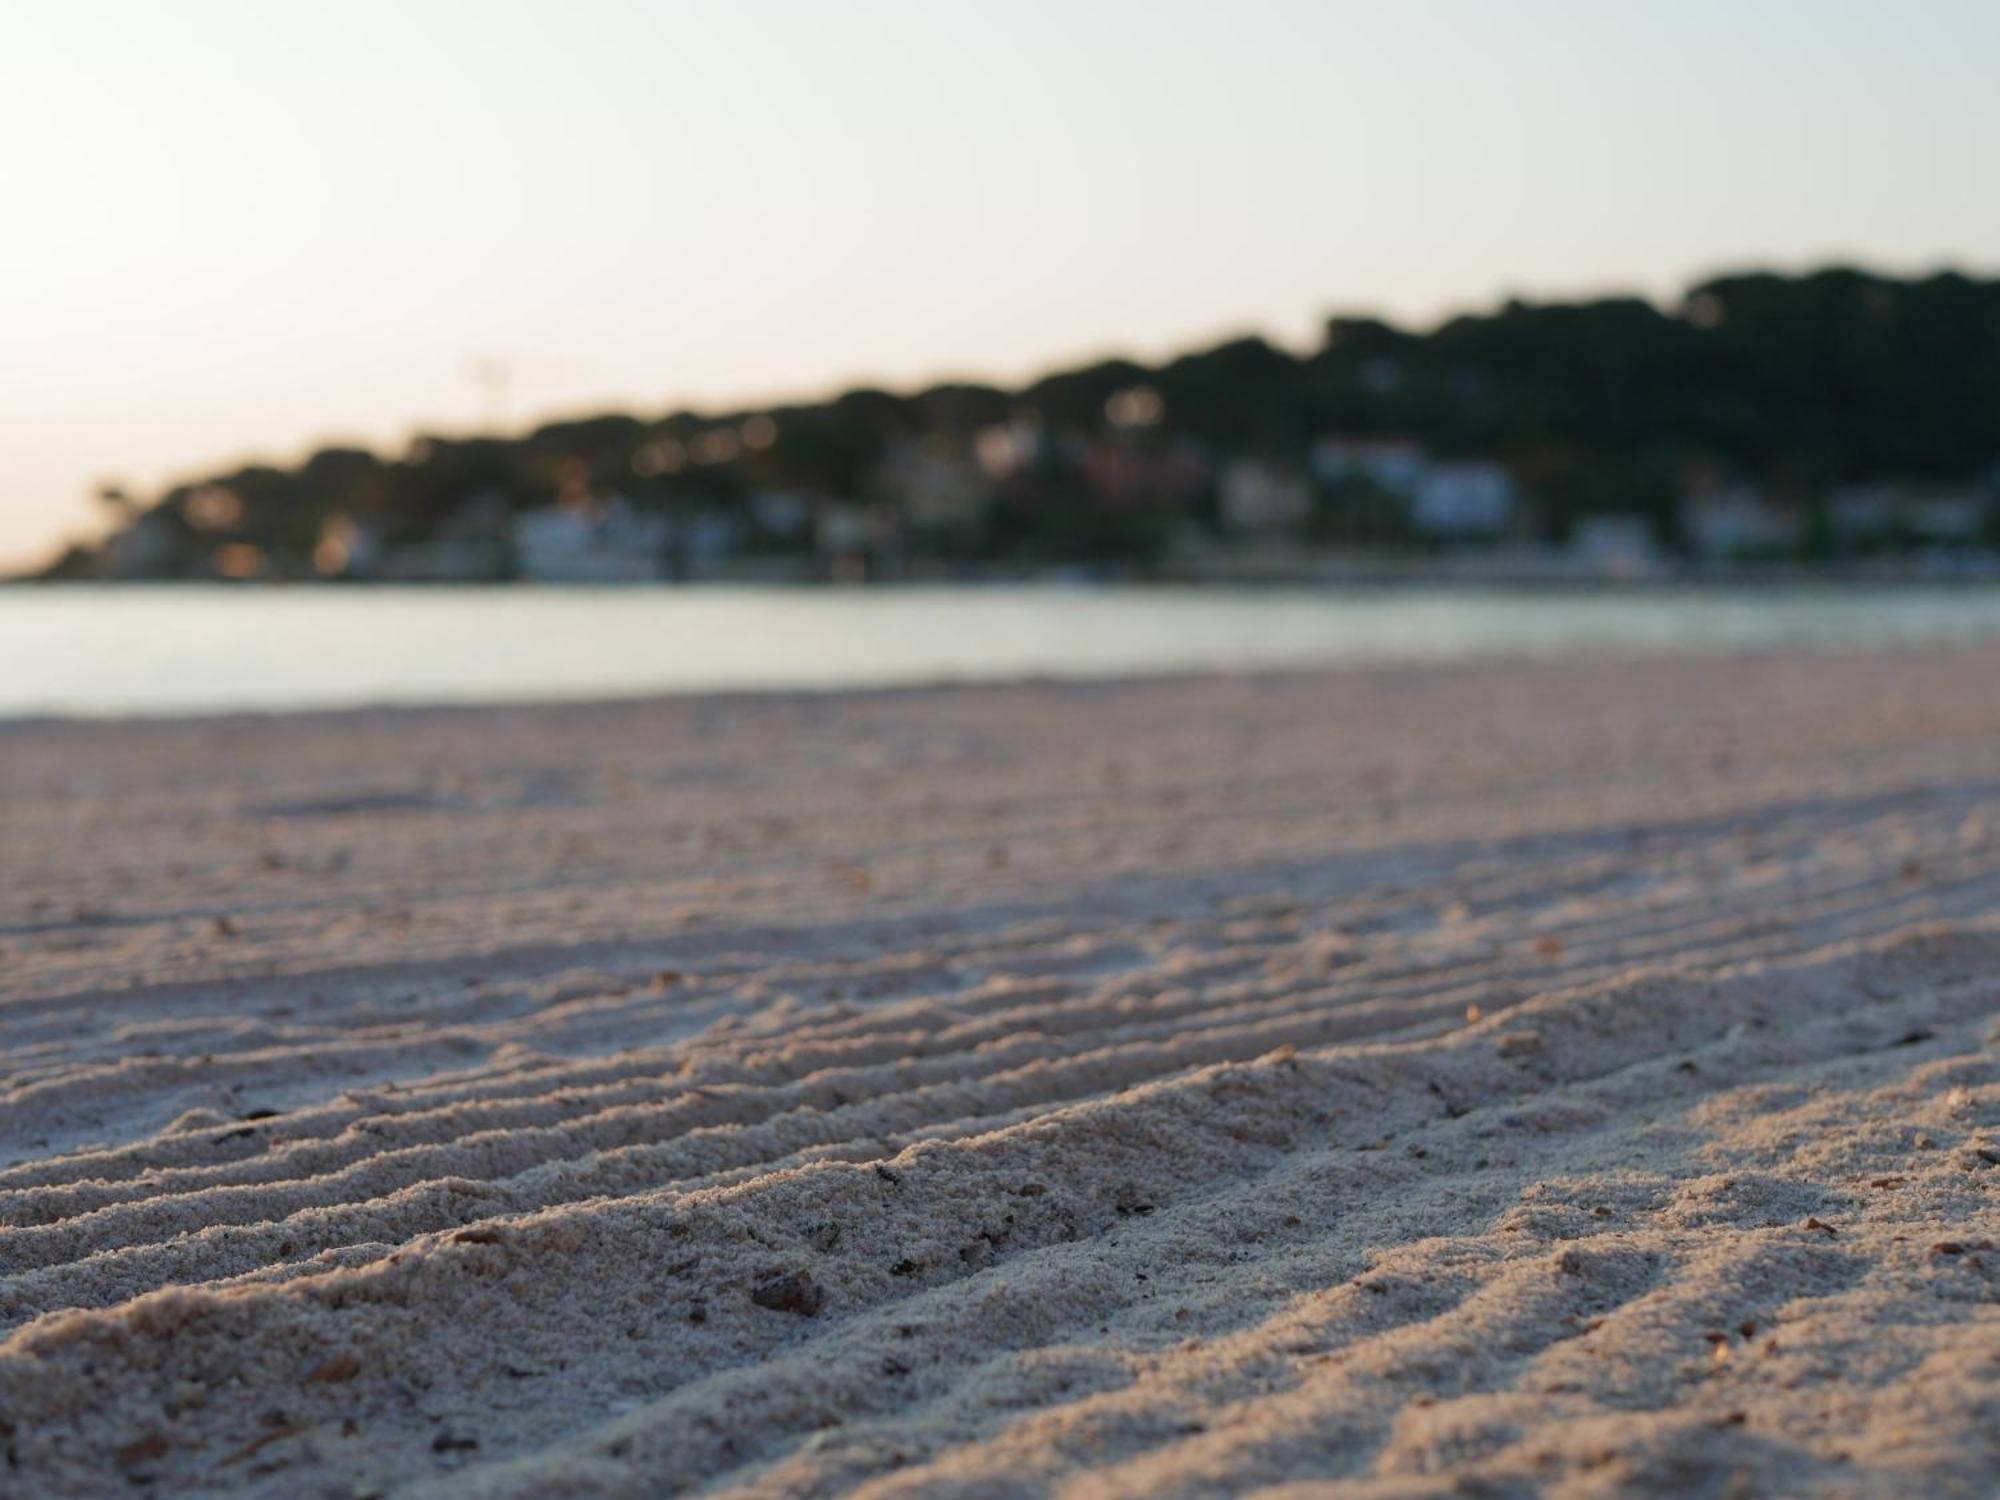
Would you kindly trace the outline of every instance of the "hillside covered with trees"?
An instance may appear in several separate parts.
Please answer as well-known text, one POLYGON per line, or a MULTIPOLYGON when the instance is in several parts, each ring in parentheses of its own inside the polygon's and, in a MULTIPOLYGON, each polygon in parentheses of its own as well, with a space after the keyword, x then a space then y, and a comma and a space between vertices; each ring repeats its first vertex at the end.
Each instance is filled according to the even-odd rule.
POLYGON ((1331 318, 1320 346, 1300 355, 1249 336, 1153 365, 1118 359, 1052 374, 1018 390, 954 383, 907 394, 861 388, 828 400, 736 411, 606 415, 547 423, 522 436, 428 436, 397 455, 330 447, 291 467, 254 466, 195 478, 152 498, 106 495, 120 521, 104 545, 71 551, 47 575, 60 578, 387 578, 552 576, 539 558, 629 553, 644 562, 629 577, 937 576, 1064 566, 1143 574, 1180 557, 1247 547, 1299 551, 1569 546, 1594 519, 1612 518, 1665 557, 1715 550, 1703 507, 1729 505, 1767 520, 1715 536, 1809 560, 1935 542, 1992 547, 2000 466, 2000 281, 1947 272, 1913 280, 1831 268, 1808 275, 1738 274, 1705 281, 1668 308, 1637 298, 1505 306, 1418 332, 1360 315, 1331 318), (1442 474, 1488 479, 1507 503, 1464 527, 1465 507, 1425 506, 1423 486, 1442 474))

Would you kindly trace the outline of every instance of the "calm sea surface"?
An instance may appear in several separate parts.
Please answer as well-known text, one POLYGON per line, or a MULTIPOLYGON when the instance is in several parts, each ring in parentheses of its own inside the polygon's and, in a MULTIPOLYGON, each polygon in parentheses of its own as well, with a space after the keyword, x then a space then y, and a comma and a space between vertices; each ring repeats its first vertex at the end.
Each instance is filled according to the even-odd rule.
POLYGON ((901 588, 863 591, 726 588, 575 590, 540 588, 458 589, 0 588, 0 716, 150 714, 398 703, 558 700, 721 689, 877 685, 1047 677, 1081 678, 1203 669, 1669 649, 1744 650, 1787 644, 1882 647, 2000 637, 2000 589, 1803 589, 1545 593, 1448 589, 901 588))

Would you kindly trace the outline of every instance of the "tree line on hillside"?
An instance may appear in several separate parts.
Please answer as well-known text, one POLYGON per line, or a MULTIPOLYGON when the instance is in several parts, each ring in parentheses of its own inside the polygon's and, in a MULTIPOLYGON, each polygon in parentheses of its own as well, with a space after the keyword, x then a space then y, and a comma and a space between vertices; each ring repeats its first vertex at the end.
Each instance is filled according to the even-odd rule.
MULTIPOLYGON (((1049 375, 1017 390, 954 382, 909 394, 862 388, 825 400, 718 413, 613 414, 547 423, 521 436, 427 436, 397 455, 329 447, 290 467, 255 465, 190 480, 146 500, 109 492, 119 520, 107 542, 67 553, 48 577, 360 576, 354 539, 365 538, 371 555, 489 537, 494 576, 512 572, 507 529, 525 513, 618 502, 685 540, 712 533, 711 551, 752 558, 807 551, 842 517, 854 535, 895 536, 900 552, 957 567, 1075 564, 1145 570, 1183 539, 1227 535, 1222 493, 1231 463, 1308 474, 1316 442, 1398 440, 1440 460, 1477 459, 1503 466, 1524 499, 1511 538, 1557 545, 1591 516, 1641 517, 1663 547, 1680 544, 1690 496, 1702 485, 1737 482, 1804 517, 1802 552, 1826 553, 1825 497, 1861 483, 1970 487, 1990 496, 2000 458, 2000 282, 1949 272, 1909 280, 1838 267, 1797 276, 1760 272, 1707 279, 1669 308, 1635 297, 1537 305, 1518 300, 1420 332, 1361 315, 1330 318, 1320 346, 1300 355, 1249 336, 1153 365, 1118 358, 1049 375)), ((1319 477, 1303 538, 1340 540, 1340 509, 1367 499, 1319 477)), ((1368 534, 1373 542, 1419 545, 1422 540, 1389 524, 1368 534)))

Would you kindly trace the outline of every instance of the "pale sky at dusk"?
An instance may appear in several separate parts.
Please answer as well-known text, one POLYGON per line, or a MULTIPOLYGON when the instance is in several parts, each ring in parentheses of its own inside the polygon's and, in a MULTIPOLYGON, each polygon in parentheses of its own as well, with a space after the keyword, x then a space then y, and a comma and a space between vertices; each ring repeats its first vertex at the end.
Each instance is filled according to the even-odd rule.
POLYGON ((1898 270, 1999 270, 2000 6, 1982 0, 1354 3, 1336 0, 975 4, 944 0, 497 3, 86 3, 0 7, 0 564, 23 564, 91 523, 90 487, 117 478, 150 495, 162 482, 253 456, 287 461, 326 439, 394 445, 419 428, 468 429, 486 408, 467 361, 497 355, 514 366, 513 425, 546 415, 819 394, 860 380, 906 387, 944 374, 1006 379, 1108 351, 1151 355, 1245 329, 1304 344, 1328 309, 1375 309, 1419 322, 1507 295, 1672 290, 1715 269, 1854 260, 1898 270))

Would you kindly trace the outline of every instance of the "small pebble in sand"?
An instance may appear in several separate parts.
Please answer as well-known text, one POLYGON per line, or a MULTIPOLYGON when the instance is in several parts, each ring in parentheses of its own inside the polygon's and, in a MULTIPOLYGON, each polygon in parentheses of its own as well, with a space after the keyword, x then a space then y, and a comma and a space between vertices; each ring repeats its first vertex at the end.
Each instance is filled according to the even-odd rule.
POLYGON ((771 1274, 763 1278, 752 1288, 751 1299, 756 1305, 772 1310, 803 1316, 816 1316, 826 1304, 826 1291, 803 1269, 771 1274))
POLYGON ((341 1383, 351 1380, 360 1373, 362 1367, 359 1359, 350 1353, 329 1359, 315 1368, 304 1377, 305 1384, 341 1383))
POLYGON ((129 1468, 166 1456, 170 1450, 170 1442, 162 1433, 155 1431, 123 1445, 117 1450, 116 1457, 120 1465, 129 1468))

